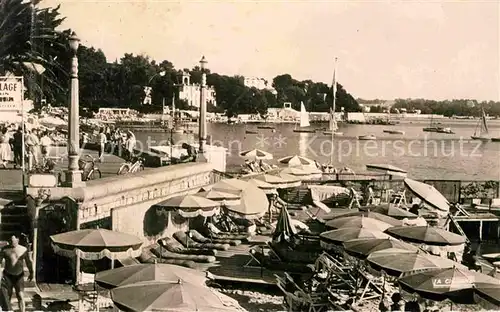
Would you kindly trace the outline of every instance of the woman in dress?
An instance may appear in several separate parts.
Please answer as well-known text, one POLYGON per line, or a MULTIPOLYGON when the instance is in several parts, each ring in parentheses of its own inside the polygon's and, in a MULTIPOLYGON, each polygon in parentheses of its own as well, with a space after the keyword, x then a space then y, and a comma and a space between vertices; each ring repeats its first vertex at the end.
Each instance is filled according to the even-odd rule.
POLYGON ((0 132, 0 167, 7 168, 7 164, 12 161, 12 151, 10 145, 10 137, 7 133, 7 128, 3 127, 2 128, 0 132))

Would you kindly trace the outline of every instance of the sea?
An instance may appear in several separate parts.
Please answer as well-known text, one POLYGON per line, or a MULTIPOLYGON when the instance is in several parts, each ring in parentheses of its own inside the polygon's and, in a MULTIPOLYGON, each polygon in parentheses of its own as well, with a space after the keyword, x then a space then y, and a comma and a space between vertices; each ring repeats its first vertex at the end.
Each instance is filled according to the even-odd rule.
MULTIPOLYGON (((225 147, 227 151, 227 171, 237 171, 245 161, 238 155, 244 150, 259 149, 272 153, 273 159, 269 163, 277 163, 277 159, 290 155, 300 155, 325 164, 329 163, 338 168, 348 167, 356 172, 366 172, 366 164, 390 164, 408 170, 409 176, 415 179, 478 180, 500 180, 500 142, 485 142, 470 140, 477 127, 477 120, 466 120, 450 119, 442 121, 442 126, 451 128, 455 133, 447 134, 423 132, 423 128, 430 126, 428 121, 402 121, 395 126, 373 125, 339 124, 339 131, 344 135, 332 137, 320 131, 313 133, 303 133, 293 132, 298 126, 294 124, 266 124, 276 129, 257 129, 264 124, 233 124, 211 123, 207 124, 208 143, 225 147), (362 135, 374 135, 377 140, 363 141, 357 139, 362 135), (383 130, 403 130, 404 134, 387 134, 383 130), (255 134, 247 134, 246 131, 255 131, 255 134)), ((135 132, 140 148, 158 145, 166 145, 171 136, 175 143, 185 142, 190 143, 197 142, 197 134, 173 134, 162 132, 135 132)), ((500 120, 489 120, 488 124, 490 136, 500 138, 500 120)), ((311 124, 311 128, 321 129, 328 127, 327 123, 311 124)))

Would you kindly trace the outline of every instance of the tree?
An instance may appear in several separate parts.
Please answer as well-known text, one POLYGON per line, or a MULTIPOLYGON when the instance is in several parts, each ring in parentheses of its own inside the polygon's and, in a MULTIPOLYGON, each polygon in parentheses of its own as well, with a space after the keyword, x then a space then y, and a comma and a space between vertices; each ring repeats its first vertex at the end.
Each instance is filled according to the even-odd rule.
POLYGON ((54 56, 67 55, 67 32, 56 31, 64 19, 60 17, 59 7, 39 9, 36 6, 39 1, 35 2, 33 13, 30 3, 19 0, 0 0, 0 74, 4 75, 8 73, 25 77, 27 88, 32 93, 43 94, 50 90, 50 95, 65 88, 62 82, 67 75, 67 71, 54 56), (39 78, 41 73, 37 68, 43 68, 45 88, 42 88, 39 78), (32 12, 35 16, 33 25, 31 20, 32 12))

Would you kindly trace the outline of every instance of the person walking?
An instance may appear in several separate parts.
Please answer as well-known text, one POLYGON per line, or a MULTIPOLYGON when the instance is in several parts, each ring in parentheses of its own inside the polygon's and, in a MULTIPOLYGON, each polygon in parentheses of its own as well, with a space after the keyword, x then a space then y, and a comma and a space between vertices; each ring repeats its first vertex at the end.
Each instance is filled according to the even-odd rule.
POLYGON ((38 165, 38 151, 40 143, 39 140, 36 129, 33 129, 30 133, 29 131, 26 140, 27 149, 29 160, 30 158, 29 165, 29 170, 33 169, 33 167, 37 167, 38 165))
POLYGON ((127 131, 127 137, 125 143, 126 156, 125 160, 132 162, 133 160, 134 150, 136 145, 136 141, 135 136, 131 131, 127 131))
POLYGON ((105 133, 104 128, 101 128, 98 137, 99 147, 98 154, 99 162, 103 162, 104 160, 104 155, 107 138, 105 133))
POLYGON ((24 312, 26 308, 25 306, 24 293, 24 262, 26 265, 29 273, 28 280, 30 282, 33 278, 33 265, 28 248, 19 244, 19 238, 16 234, 10 237, 9 244, 3 248, 0 253, 0 263, 5 262, 3 269, 1 281, 1 307, 3 311, 12 311, 11 300, 12 294, 14 289, 18 301, 19 311, 24 312))
POLYGON ((10 143, 9 144, 10 139, 9 135, 7 133, 7 128, 3 127, 0 132, 0 167, 7 168, 7 164, 12 161, 12 153, 10 143))

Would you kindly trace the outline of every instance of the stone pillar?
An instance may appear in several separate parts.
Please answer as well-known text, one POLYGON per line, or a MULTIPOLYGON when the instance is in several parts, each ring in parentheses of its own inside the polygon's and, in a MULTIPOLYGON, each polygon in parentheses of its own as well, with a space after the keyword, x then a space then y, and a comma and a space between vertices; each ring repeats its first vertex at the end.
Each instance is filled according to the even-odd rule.
POLYGON ((70 47, 73 54, 71 70, 71 90, 69 110, 69 117, 68 124, 69 128, 68 139, 68 166, 66 174, 66 184, 70 187, 77 187, 82 186, 81 175, 78 164, 79 156, 79 88, 78 73, 78 62, 77 53, 79 42, 79 40, 74 33, 73 33, 69 40, 70 47))
POLYGON ((198 161, 202 162, 206 162, 206 155, 203 154, 206 152, 206 137, 207 133, 206 116, 207 107, 206 98, 206 79, 205 66, 207 62, 204 55, 200 61, 200 66, 202 73, 202 79, 200 87, 200 95, 199 118, 199 150, 198 161))

